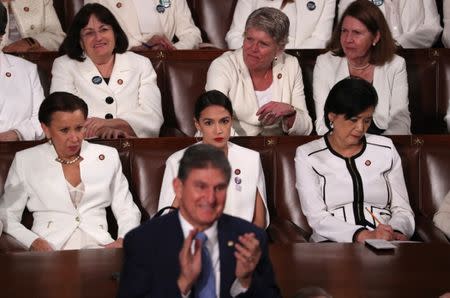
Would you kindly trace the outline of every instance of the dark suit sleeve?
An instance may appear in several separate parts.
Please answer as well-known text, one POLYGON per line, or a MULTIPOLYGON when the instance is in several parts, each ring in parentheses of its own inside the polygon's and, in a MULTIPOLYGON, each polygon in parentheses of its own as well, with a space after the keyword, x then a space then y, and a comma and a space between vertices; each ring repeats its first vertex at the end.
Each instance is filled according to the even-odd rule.
POLYGON ((121 298, 144 297, 149 297, 150 293, 150 286, 153 279, 152 274, 151 251, 148 251, 144 248, 147 241, 132 231, 125 236, 124 243, 124 261, 120 278, 119 288, 117 297, 121 298))
POLYGON ((261 258, 253 274, 252 278, 252 282, 250 287, 247 292, 241 294, 236 297, 243 298, 274 298, 281 297, 280 291, 276 283, 273 270, 269 256, 267 242, 267 238, 263 231, 263 233, 257 233, 260 242, 262 253, 261 258))

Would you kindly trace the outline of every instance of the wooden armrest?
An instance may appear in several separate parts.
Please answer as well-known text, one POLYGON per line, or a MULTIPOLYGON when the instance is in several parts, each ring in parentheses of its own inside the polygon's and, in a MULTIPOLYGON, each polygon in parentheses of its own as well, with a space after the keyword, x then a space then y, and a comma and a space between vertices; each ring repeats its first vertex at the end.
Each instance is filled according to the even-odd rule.
POLYGON ((278 243, 291 243, 308 242, 309 234, 291 221, 287 219, 279 218, 273 218, 267 230, 268 235, 271 242, 278 243))
POLYGON ((422 215, 417 215, 415 218, 416 224, 416 228, 415 235, 412 237, 417 236, 421 241, 428 242, 434 242, 445 243, 450 244, 449 240, 448 240, 443 232, 435 226, 432 220, 422 215))
POLYGON ((7 234, 2 234, 0 237, 0 253, 16 252, 27 251, 29 250, 22 244, 13 237, 7 234))

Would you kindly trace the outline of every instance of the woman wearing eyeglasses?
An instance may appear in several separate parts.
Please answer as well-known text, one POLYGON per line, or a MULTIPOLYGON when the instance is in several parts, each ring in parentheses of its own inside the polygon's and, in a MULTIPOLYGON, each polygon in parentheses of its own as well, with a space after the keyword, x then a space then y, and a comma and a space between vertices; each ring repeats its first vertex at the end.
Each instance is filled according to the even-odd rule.
POLYGON ((61 49, 66 55, 56 59, 53 63, 51 92, 62 91, 72 93, 86 100, 90 111, 90 115, 85 124, 87 138, 97 137, 106 138, 131 137, 155 137, 159 135, 159 130, 163 121, 160 92, 156 84, 156 74, 149 59, 131 52, 127 52, 128 44, 127 38, 114 16, 108 9, 99 4, 87 4, 76 15, 63 43, 61 49))

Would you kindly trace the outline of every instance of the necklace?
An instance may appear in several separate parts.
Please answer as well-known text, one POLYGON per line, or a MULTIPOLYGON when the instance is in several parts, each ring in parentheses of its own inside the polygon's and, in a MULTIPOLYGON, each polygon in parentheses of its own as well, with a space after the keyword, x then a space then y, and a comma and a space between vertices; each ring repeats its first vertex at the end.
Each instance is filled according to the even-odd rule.
POLYGON ((74 163, 78 161, 81 157, 82 156, 78 155, 73 158, 69 160, 66 160, 59 157, 55 158, 55 162, 56 161, 64 165, 69 165, 74 163))
POLYGON ((370 63, 369 62, 366 64, 362 66, 356 66, 354 65, 349 61, 348 60, 348 64, 352 69, 357 70, 364 70, 370 66, 370 63))

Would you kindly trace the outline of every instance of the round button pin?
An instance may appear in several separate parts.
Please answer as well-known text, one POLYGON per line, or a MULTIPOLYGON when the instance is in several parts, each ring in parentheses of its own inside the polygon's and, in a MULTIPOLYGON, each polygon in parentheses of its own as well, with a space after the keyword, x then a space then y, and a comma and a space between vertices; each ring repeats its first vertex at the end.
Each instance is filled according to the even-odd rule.
POLYGON ((281 79, 282 78, 282 74, 280 72, 277 76, 278 79, 281 79))
POLYGON ((107 104, 111 104, 115 101, 114 100, 112 97, 108 96, 109 97, 106 97, 105 101, 107 104))
POLYGON ((6 77, 9 77, 7 78, 11 77, 11 73, 10 72, 7 72, 5 73, 6 77))
POLYGON ((234 173, 236 174, 234 175, 240 175, 241 171, 240 169, 235 169, 234 173))
POLYGON ((308 10, 312 11, 316 9, 316 5, 315 2, 311 1, 309 1, 308 3, 307 1, 307 6, 308 10))
POLYGON ((106 157, 102 154, 99 155, 99 160, 104 160, 105 158, 106 157))
POLYGON ((119 1, 116 5, 117 8, 121 8, 122 7, 122 3, 120 2, 119 1))
POLYGON ((29 7, 25 7, 22 9, 26 12, 29 12, 29 7))
POLYGON ((113 119, 113 115, 109 113, 108 112, 105 116, 105 119, 113 119))
POLYGON ((379 6, 383 5, 384 1, 385 0, 372 0, 372 3, 377 6, 379 6))
POLYGON ((371 165, 371 161, 370 160, 366 160, 365 163, 366 166, 370 166, 371 165))
POLYGON ((118 79, 117 82, 120 86, 121 85, 123 84, 123 80, 122 79, 118 79))
POLYGON ((92 82, 97 85, 102 83, 102 78, 99 76, 95 76, 92 78, 92 82))
POLYGON ((239 184, 237 185, 241 184, 242 180, 242 179, 238 177, 234 177, 236 178, 234 179, 236 184, 239 184))
POLYGON ((162 5, 160 4, 159 3, 156 7, 157 12, 160 13, 164 13, 165 9, 166 8, 162 5))

